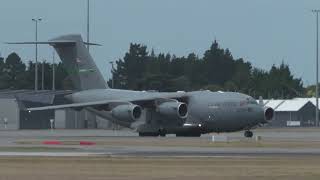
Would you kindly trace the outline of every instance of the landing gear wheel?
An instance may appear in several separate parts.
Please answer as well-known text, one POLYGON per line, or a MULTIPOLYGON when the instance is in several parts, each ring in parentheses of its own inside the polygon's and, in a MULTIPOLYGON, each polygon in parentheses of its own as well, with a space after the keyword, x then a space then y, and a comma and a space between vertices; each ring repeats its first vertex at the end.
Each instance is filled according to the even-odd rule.
POLYGON ((160 137, 166 137, 166 133, 161 132, 160 135, 160 137))
POLYGON ((166 137, 166 130, 162 129, 158 131, 160 132, 159 133, 160 137, 166 137))
POLYGON ((247 138, 252 138, 253 136, 253 132, 248 130, 249 131, 245 131, 244 133, 244 136, 247 138))
POLYGON ((159 136, 159 133, 149 133, 143 132, 139 132, 139 137, 155 137, 159 136))
POLYGON ((175 137, 201 137, 201 133, 179 133, 175 135, 177 136, 175 137))

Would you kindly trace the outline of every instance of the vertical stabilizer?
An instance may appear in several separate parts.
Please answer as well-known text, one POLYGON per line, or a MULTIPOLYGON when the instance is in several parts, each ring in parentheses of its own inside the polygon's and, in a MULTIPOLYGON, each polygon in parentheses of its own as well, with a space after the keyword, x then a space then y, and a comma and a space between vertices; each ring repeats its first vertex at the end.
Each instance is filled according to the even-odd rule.
POLYGON ((81 35, 67 35, 61 36, 56 38, 49 41, 51 45, 55 48, 72 81, 74 85, 78 90, 99 89, 104 89, 108 87, 101 73, 97 67, 83 41, 81 35))

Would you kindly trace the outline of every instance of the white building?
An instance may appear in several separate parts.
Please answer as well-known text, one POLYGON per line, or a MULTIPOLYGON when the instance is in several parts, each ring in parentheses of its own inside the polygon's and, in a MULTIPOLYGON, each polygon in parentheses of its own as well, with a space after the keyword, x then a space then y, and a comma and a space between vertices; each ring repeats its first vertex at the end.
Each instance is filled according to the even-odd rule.
POLYGON ((275 110, 275 114, 270 126, 278 127, 289 126, 314 126, 315 124, 315 98, 294 98, 296 99, 286 100, 264 100, 264 105, 272 108, 275 110))

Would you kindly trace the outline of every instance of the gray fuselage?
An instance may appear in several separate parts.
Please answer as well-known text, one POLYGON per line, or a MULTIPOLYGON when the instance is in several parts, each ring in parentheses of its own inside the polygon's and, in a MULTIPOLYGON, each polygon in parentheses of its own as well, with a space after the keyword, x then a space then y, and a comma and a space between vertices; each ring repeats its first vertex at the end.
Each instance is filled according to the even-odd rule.
MULTIPOLYGON (((184 125, 176 126, 178 125, 170 125, 170 123, 163 124, 159 124, 158 127, 154 127, 155 132, 160 127, 165 127, 169 133, 175 133, 182 130, 198 130, 202 133, 219 132, 230 132, 250 129, 253 127, 266 122, 264 112, 264 108, 260 105, 251 97, 244 94, 232 92, 222 92, 200 91, 195 91, 193 92, 184 92, 187 98, 188 110, 188 116, 184 125)), ((78 92, 71 95, 69 99, 76 103, 106 100, 119 100, 126 101, 127 99, 152 97, 168 95, 171 93, 123 90, 111 89, 96 89, 94 90, 87 90, 78 92)), ((139 124, 122 122, 112 117, 110 113, 106 111, 100 111, 91 109, 96 113, 124 126, 139 130, 139 124)), ((142 124, 145 124, 148 119, 144 119, 142 124)))

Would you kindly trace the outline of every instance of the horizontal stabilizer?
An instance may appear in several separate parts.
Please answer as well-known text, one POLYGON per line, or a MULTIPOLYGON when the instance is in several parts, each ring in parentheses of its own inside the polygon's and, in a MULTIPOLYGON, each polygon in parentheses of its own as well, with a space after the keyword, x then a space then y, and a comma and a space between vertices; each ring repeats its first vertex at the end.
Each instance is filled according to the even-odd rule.
MULTIPOLYGON (((76 41, 68 40, 53 40, 51 41, 46 41, 40 42, 42 41, 34 42, 5 42, 5 44, 27 44, 25 45, 32 44, 30 45, 41 44, 56 45, 60 44, 60 45, 64 44, 69 45, 75 45, 76 43, 76 41)), ((92 43, 82 42, 86 45, 97 46, 101 46, 101 45, 96 43, 92 43)))
POLYGON ((64 41, 49 41, 39 42, 41 41, 35 42, 6 42, 6 44, 46 44, 50 45, 59 44, 74 44, 77 42, 75 41, 68 41, 62 40, 64 41))

